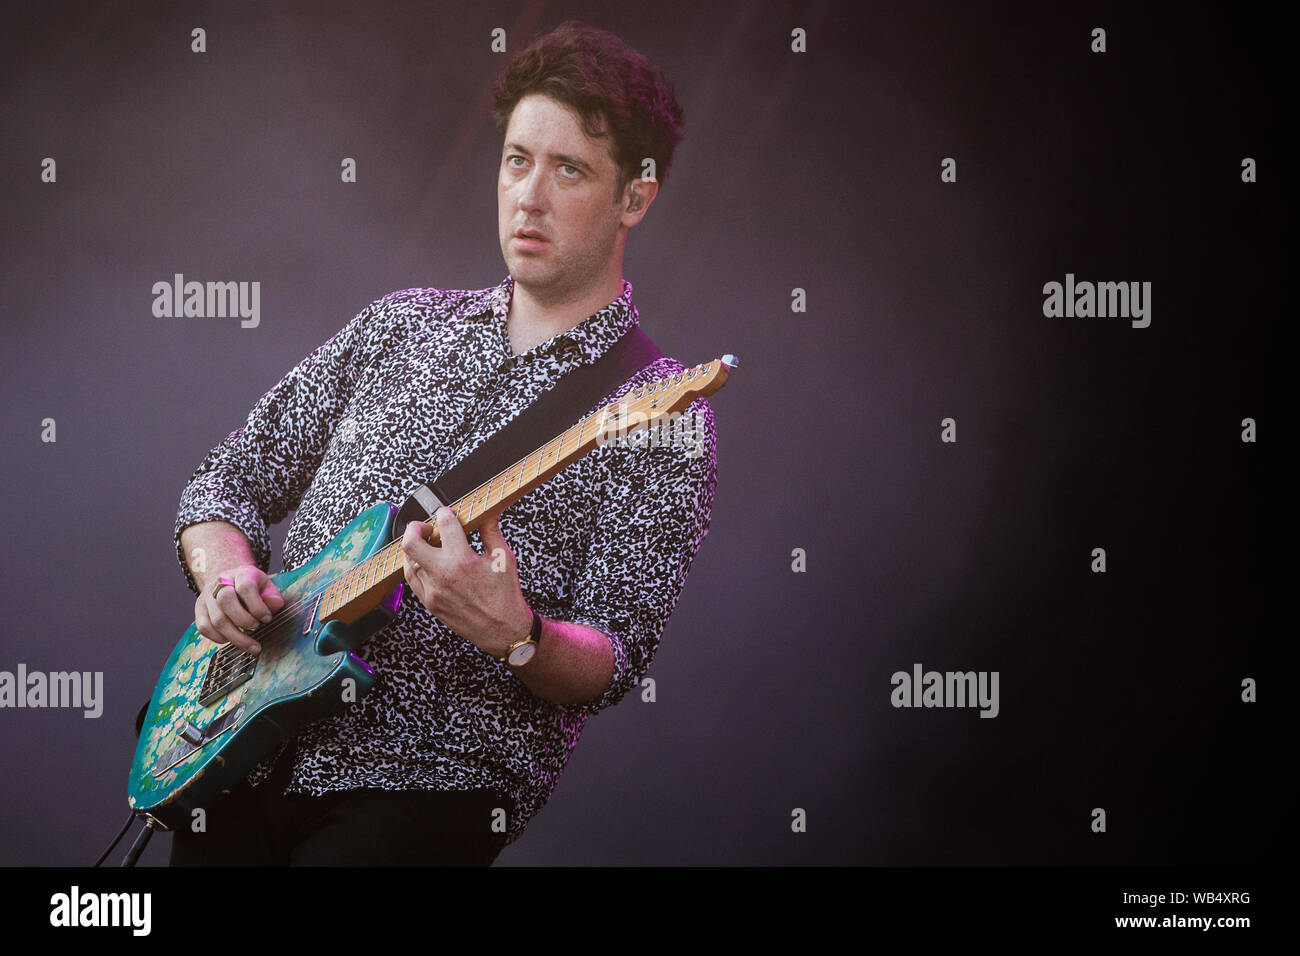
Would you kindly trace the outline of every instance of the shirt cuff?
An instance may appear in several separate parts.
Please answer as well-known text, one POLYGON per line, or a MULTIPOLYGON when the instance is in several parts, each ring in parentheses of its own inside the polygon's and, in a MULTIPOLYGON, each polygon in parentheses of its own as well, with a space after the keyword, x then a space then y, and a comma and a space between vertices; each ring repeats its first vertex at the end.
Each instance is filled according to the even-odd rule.
POLYGON ((614 654, 614 668, 609 684, 599 696, 583 703, 571 705, 560 705, 565 712, 590 716, 619 702, 626 693, 638 684, 641 675, 637 674, 629 661, 628 647, 635 644, 638 639, 644 643, 644 635, 635 630, 638 626, 631 614, 624 610, 613 610, 601 612, 587 610, 582 612, 570 613, 564 619, 600 632, 609 640, 614 654))
POLYGON ((186 527, 208 521, 224 521, 234 526, 248 539, 255 562, 265 572, 269 572, 270 555, 269 532, 256 507, 251 504, 231 501, 218 501, 206 499, 182 502, 175 521, 174 534, 177 557, 189 587, 197 596, 199 590, 181 543, 181 534, 186 527))

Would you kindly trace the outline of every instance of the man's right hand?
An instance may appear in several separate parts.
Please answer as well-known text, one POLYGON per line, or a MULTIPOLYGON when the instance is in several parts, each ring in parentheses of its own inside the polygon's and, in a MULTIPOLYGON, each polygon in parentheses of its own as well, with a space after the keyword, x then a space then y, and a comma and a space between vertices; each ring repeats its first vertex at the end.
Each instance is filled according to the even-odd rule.
POLYGON ((255 565, 239 565, 208 577, 195 605, 195 622, 200 633, 216 643, 232 643, 244 651, 255 654, 261 650, 259 643, 248 633, 270 620, 273 614, 283 608, 285 601, 268 575, 255 565), (234 585, 218 586, 222 579, 234 585))

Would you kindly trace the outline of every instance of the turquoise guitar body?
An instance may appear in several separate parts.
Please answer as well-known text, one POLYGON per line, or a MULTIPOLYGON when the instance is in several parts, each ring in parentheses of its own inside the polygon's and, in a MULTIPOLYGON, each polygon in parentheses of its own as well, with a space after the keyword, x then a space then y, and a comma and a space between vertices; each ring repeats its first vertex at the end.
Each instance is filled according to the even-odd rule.
POLYGON ((270 576, 285 599, 285 607, 255 633, 263 651, 253 658, 231 645, 211 643, 192 623, 170 655, 153 692, 130 771, 128 797, 133 811, 149 814, 169 829, 190 825, 194 810, 214 806, 266 755, 303 724, 346 708, 372 687, 374 671, 352 651, 396 616, 405 586, 400 583, 376 609, 348 625, 336 620, 320 623, 320 597, 325 588, 390 542, 397 507, 381 502, 361 513, 309 562, 293 570, 270 576))

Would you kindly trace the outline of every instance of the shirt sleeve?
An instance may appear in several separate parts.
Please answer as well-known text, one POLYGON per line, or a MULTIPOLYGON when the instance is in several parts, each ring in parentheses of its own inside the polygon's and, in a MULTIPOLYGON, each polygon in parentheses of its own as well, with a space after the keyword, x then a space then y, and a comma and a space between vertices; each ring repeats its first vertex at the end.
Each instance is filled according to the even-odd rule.
POLYGON ((382 299, 370 304, 339 332, 304 359, 254 405, 243 425, 231 432, 206 455, 183 490, 174 527, 176 553, 190 590, 198 591, 180 542, 181 533, 188 525, 215 520, 227 521, 248 537, 257 565, 269 572, 270 555, 269 528, 285 518, 298 505, 319 466, 337 424, 354 391, 369 340, 372 336, 382 299))
POLYGON ((616 703, 641 680, 655 656, 666 624, 676 604, 690 568, 709 527, 716 485, 716 441, 712 411, 705 399, 694 401, 677 420, 642 431, 639 443, 601 448, 599 453, 609 454, 613 478, 603 500, 585 562, 579 575, 568 620, 603 632, 611 642, 616 662, 609 686, 599 697, 579 705, 563 706, 566 712, 592 715, 616 703))

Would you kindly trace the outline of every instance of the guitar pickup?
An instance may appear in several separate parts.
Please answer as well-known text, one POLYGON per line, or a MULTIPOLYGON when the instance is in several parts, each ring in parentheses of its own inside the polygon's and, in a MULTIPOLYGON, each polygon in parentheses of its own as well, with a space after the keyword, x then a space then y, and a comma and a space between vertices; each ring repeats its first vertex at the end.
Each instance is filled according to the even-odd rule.
POLYGON ((244 651, 232 644, 226 644, 215 654, 210 657, 198 698, 200 706, 208 706, 239 685, 251 678, 256 670, 258 658, 244 651))
POLYGON ((201 729, 187 720, 180 733, 181 739, 158 759, 152 772, 154 777, 160 777, 212 740, 233 727, 242 715, 246 706, 241 702, 237 707, 225 712, 210 722, 206 727, 201 729))

